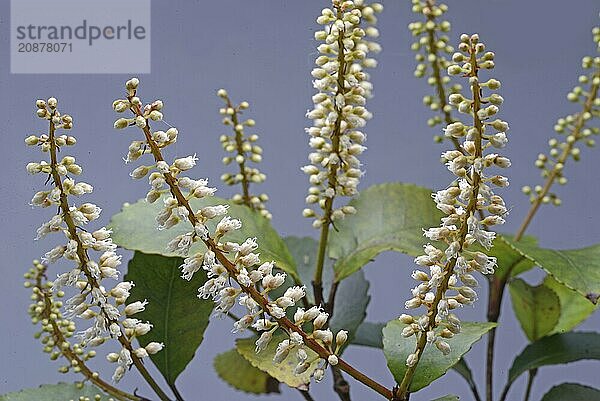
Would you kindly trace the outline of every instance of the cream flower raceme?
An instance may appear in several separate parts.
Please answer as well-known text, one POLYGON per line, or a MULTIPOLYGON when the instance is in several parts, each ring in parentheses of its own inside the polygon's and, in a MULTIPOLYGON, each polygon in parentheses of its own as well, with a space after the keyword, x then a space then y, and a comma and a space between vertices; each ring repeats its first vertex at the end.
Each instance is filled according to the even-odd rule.
POLYGON ((237 105, 232 102, 226 90, 220 89, 216 94, 226 103, 219 111, 223 118, 223 124, 232 127, 233 135, 221 135, 220 139, 223 149, 232 155, 223 158, 223 164, 228 165, 234 162, 239 166, 239 172, 234 174, 226 173, 220 177, 226 185, 241 185, 242 193, 235 194, 231 199, 238 204, 243 204, 260 213, 266 218, 271 219, 271 214, 266 208, 265 204, 268 200, 267 194, 252 195, 250 191, 250 185, 264 182, 267 176, 255 167, 250 167, 250 163, 259 164, 262 160, 262 149, 257 143, 259 138, 258 134, 246 135, 244 129, 254 127, 256 123, 253 119, 241 119, 242 115, 250 106, 248 102, 244 101, 237 105))
MULTIPOLYGON (((561 185, 565 185, 568 181, 565 175, 565 166, 569 160, 579 161, 581 156, 581 145, 584 144, 589 147, 594 147, 596 143, 594 136, 600 135, 600 128, 591 124, 594 119, 600 117, 600 56, 593 57, 587 56, 582 59, 581 64, 586 73, 578 78, 579 84, 568 93, 567 98, 570 102, 581 104, 582 111, 567 115, 558 119, 554 127, 555 132, 560 136, 547 141, 550 148, 548 153, 540 153, 535 162, 535 166, 540 169, 545 182, 540 185, 522 187, 523 192, 528 195, 533 208, 537 208, 541 204, 551 204, 558 206, 562 203, 560 197, 555 193, 551 191, 552 184, 556 182, 561 185)), ((594 27, 592 31, 593 39, 599 52, 600 50, 600 27, 594 27)))
POLYGON ((494 79, 482 81, 479 75, 481 70, 491 70, 494 66, 494 53, 485 50, 485 45, 479 41, 478 35, 462 35, 459 51, 452 56, 453 62, 448 68, 449 75, 461 75, 467 79, 471 90, 470 97, 457 93, 449 95, 449 103, 455 105, 460 112, 472 118, 467 124, 459 121, 449 124, 444 131, 446 136, 460 140, 460 149, 444 152, 442 156, 447 168, 454 176, 454 181, 447 187, 432 194, 436 207, 444 213, 440 226, 424 230, 424 236, 433 242, 424 246, 424 254, 414 259, 419 268, 411 275, 419 284, 412 289, 412 296, 405 304, 407 309, 426 309, 423 314, 410 315, 404 314, 399 319, 407 325, 403 332, 404 337, 417 336, 417 348, 407 359, 406 364, 411 367, 416 365, 426 344, 434 344, 444 355, 451 351, 446 340, 460 331, 460 321, 453 312, 458 308, 476 302, 477 294, 474 288, 479 284, 472 273, 492 274, 497 260, 485 252, 493 245, 495 234, 490 228, 495 225, 503 224, 507 209, 502 198, 493 192, 493 187, 504 187, 508 185, 507 178, 497 173, 511 165, 509 159, 497 153, 505 146, 508 123, 496 118, 503 97, 494 92, 500 87, 500 82, 494 79))
MULTIPOLYGON (((447 125, 456 121, 453 115, 453 106, 448 100, 448 95, 459 94, 463 87, 457 83, 451 84, 451 80, 446 71, 451 62, 450 57, 455 49, 449 43, 448 33, 451 27, 450 23, 442 18, 449 7, 443 3, 438 3, 434 0, 412 0, 412 11, 425 19, 411 23, 407 26, 415 38, 410 48, 416 52, 415 57, 417 64, 414 75, 419 78, 426 78, 427 84, 432 87, 432 94, 424 96, 423 104, 436 114, 427 121, 428 126, 434 127, 443 124, 447 125)), ((436 135, 434 139, 438 142, 448 139, 458 148, 460 142, 455 138, 446 138, 442 135, 436 135)))
POLYGON ((303 215, 314 219, 313 226, 317 228, 355 212, 352 206, 334 207, 334 198, 341 196, 353 196, 357 194, 357 188, 362 174, 359 156, 366 148, 363 144, 367 136, 361 131, 372 114, 365 108, 366 100, 371 96, 372 88, 366 68, 374 67, 377 63, 370 55, 380 50, 379 45, 367 39, 379 36, 374 25, 376 21, 375 14, 383 8, 379 3, 367 4, 362 1, 346 1, 334 0, 331 8, 325 8, 316 22, 324 27, 315 33, 315 38, 322 43, 317 48, 320 54, 315 61, 316 66, 312 71, 313 85, 317 92, 312 98, 314 107, 305 114, 314 124, 306 130, 310 138, 309 143, 312 151, 309 155, 310 164, 301 169, 309 176, 310 187, 306 201, 311 207, 304 210, 303 215))
MULTIPOLYGON (((324 329, 328 316, 318 305, 306 310, 297 306, 293 323, 286 318, 287 310, 296 306, 306 295, 304 286, 294 286, 287 288, 281 296, 272 296, 273 292, 285 283, 286 273, 276 271, 274 262, 261 260, 258 250, 259 245, 256 238, 248 238, 240 243, 225 240, 231 233, 240 229, 244 223, 229 215, 229 205, 212 205, 194 209, 189 200, 210 198, 217 189, 208 187, 208 179, 197 180, 184 175, 197 161, 196 155, 176 159, 172 164, 164 160, 162 150, 174 141, 175 137, 161 143, 156 139, 165 137, 151 128, 152 122, 161 120, 151 116, 154 111, 162 112, 163 102, 157 101, 144 105, 137 94, 139 81, 135 77, 126 83, 127 99, 117 99, 113 105, 117 112, 126 111, 121 107, 124 103, 133 114, 133 118, 126 118, 128 124, 115 123, 115 127, 136 126, 141 130, 144 139, 133 141, 126 161, 138 159, 145 153, 151 154, 155 164, 134 169, 133 178, 148 176, 150 189, 146 197, 148 202, 161 202, 163 206, 156 217, 157 229, 168 229, 179 224, 187 225, 190 231, 176 236, 166 245, 169 251, 178 253, 185 257, 184 262, 180 267, 183 279, 191 280, 198 271, 203 270, 208 279, 198 290, 198 297, 215 301, 215 316, 224 316, 237 304, 244 308, 245 314, 233 324, 233 333, 252 328, 261 333, 256 343, 256 351, 260 352, 268 345, 277 329, 283 326, 290 337, 279 343, 274 359, 275 363, 283 362, 290 354, 299 355, 296 372, 306 371, 306 361, 301 358, 305 353, 305 338, 309 338, 313 347, 318 346, 322 356, 313 377, 319 380, 323 377, 325 367, 338 359, 331 358, 348 336, 339 332, 338 348, 333 341, 333 333, 328 329, 324 329), (196 242, 204 243, 206 250, 189 254, 191 247, 196 242), (301 330, 302 324, 311 322, 315 328, 311 334, 301 330), (218 221, 213 232, 206 226, 210 220, 218 221), (131 148, 143 149, 141 154, 131 152, 131 148)), ((125 308, 125 314, 134 314, 145 307, 145 302, 137 302, 125 308)), ((162 348, 156 345, 139 352, 151 354, 162 348)))
MULTIPOLYGON (((37 146, 44 153, 48 153, 51 160, 28 164, 27 169, 31 174, 46 174, 53 185, 52 190, 37 192, 31 201, 31 205, 46 208, 54 206, 59 212, 37 229, 37 240, 51 233, 63 233, 66 242, 48 251, 42 259, 43 264, 54 263, 62 259, 70 261, 73 265, 71 269, 58 275, 51 285, 51 292, 63 296, 68 286, 73 295, 65 301, 62 315, 67 319, 82 319, 90 324, 76 335, 79 341, 77 347, 81 349, 98 346, 110 338, 117 339, 122 347, 117 360, 119 364, 113 376, 115 382, 120 380, 133 362, 129 355, 133 350, 131 343, 136 336, 147 333, 151 326, 148 322, 137 321, 134 325, 126 317, 140 310, 132 304, 125 305, 134 284, 130 282, 118 282, 119 274, 118 267, 121 263, 121 256, 116 253, 116 247, 111 238, 111 231, 104 227, 94 230, 82 228, 100 217, 101 208, 91 203, 83 203, 78 206, 71 200, 93 192, 92 186, 84 182, 76 182, 72 177, 83 171, 73 156, 64 156, 59 161, 58 152, 62 147, 74 145, 76 141, 73 136, 59 135, 57 131, 72 129, 73 117, 59 112, 56 98, 36 101, 37 116, 49 122, 49 134, 31 135, 24 140, 28 146, 37 146), (91 252, 100 253, 97 260, 92 259, 91 252), (110 288, 108 280, 117 280, 117 284, 110 288)), ((44 297, 50 300, 52 294, 48 293, 44 297)))

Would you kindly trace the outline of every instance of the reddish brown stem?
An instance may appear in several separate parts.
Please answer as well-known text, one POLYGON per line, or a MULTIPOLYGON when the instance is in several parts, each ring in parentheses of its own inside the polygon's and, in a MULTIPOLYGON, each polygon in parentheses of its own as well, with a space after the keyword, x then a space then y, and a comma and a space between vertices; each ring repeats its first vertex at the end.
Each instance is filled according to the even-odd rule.
MULTIPOLYGON (((218 246, 214 239, 208 235, 203 241, 207 248, 212 251, 219 262, 227 271, 230 277, 235 280, 242 290, 242 291, 251 296, 254 301, 265 311, 269 310, 269 301, 253 286, 246 286, 237 282, 238 269, 234 263, 230 261, 218 246)), ((295 332, 301 335, 305 345, 315 352, 320 358, 327 359, 332 353, 324 347, 315 339, 285 317, 279 319, 273 318, 287 333, 295 332)), ((388 399, 392 398, 392 392, 384 386, 378 383, 353 367, 345 361, 340 358, 337 366, 354 378, 372 389, 388 399)), ((169 186, 171 193, 181 207, 182 206, 187 210, 189 221, 194 228, 200 223, 188 201, 179 188, 175 178, 172 173, 168 172, 163 174, 166 182, 169 186)), ((151 133, 149 126, 147 124, 142 130, 151 152, 156 162, 164 161, 161 151, 157 144, 152 140, 151 133)), ((139 105, 133 105, 132 110, 136 116, 143 116, 141 109, 139 105)))

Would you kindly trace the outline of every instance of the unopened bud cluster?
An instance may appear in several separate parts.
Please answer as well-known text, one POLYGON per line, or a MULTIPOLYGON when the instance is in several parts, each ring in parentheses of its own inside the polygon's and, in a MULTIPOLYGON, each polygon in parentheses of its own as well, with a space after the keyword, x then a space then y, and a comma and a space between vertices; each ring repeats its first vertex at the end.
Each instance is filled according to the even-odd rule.
MULTIPOLYGON (((444 3, 437 4, 431 0, 413 0, 412 12, 424 16, 426 21, 419 21, 410 23, 408 28, 416 39, 411 45, 411 49, 416 52, 415 57, 417 64, 414 74, 416 78, 426 78, 428 84, 433 88, 433 94, 424 96, 423 104, 437 114, 427 120, 427 124, 432 127, 444 123, 448 124, 454 120, 451 115, 452 105, 448 103, 446 96, 450 94, 460 93, 462 87, 459 83, 451 84, 451 78, 445 73, 451 62, 450 58, 455 49, 449 43, 448 33, 451 27, 448 21, 442 19, 448 8, 444 3)), ((444 136, 436 136, 435 140, 440 143, 444 136)))
MULTIPOLYGON (((568 93, 567 98, 570 102, 580 104, 583 110, 558 119, 553 129, 562 137, 549 139, 550 150, 548 154, 540 153, 535 162, 535 166, 540 169, 543 178, 557 181, 560 185, 564 185, 568 182, 564 174, 565 163, 570 159, 579 162, 581 154, 580 144, 584 144, 589 147, 594 147, 596 142, 593 137, 600 134, 600 128, 591 125, 592 119, 600 117, 600 98, 598 94, 600 86, 600 57, 591 57, 587 56, 582 59, 582 68, 588 70, 587 74, 579 76, 579 84, 568 93)), ((561 200, 556 193, 551 192, 541 184, 534 187, 526 186, 522 188, 523 193, 529 196, 531 203, 542 203, 547 204, 551 203, 556 206, 561 205, 561 200)), ((592 31, 594 41, 600 52, 600 27, 595 27, 592 31)))
MULTIPOLYGON (((158 100, 142 107, 141 100, 135 94, 135 90, 139 84, 138 78, 131 78, 126 84, 128 95, 126 99, 118 99, 114 101, 112 107, 118 113, 123 113, 134 108, 141 109, 141 115, 136 115, 131 118, 120 118, 115 121, 114 126, 117 129, 121 129, 131 126, 136 126, 142 129, 146 127, 149 120, 156 121, 161 121, 163 117, 162 110, 163 106, 162 101, 158 100)), ((157 147, 163 148, 176 142, 178 133, 177 128, 171 127, 165 131, 158 130, 151 133, 151 138, 155 142, 157 147)), ((127 163, 138 159, 145 153, 150 153, 150 149, 146 147, 146 141, 132 141, 129 147, 127 155, 124 159, 127 163)), ((151 168, 142 166, 132 173, 133 178, 141 178, 145 176, 151 168)), ((150 198, 159 197, 157 190, 148 194, 150 198)))
POLYGON ((228 94, 223 88, 216 93, 225 102, 225 106, 218 111, 223 117, 223 124, 232 127, 233 135, 221 135, 220 139, 223 149, 232 155, 223 158, 223 164, 228 165, 234 162, 239 166, 239 172, 234 174, 228 173, 224 174, 220 177, 226 185, 241 185, 242 192, 233 196, 232 200, 238 204, 244 204, 253 209, 258 211, 269 220, 273 216, 267 209, 264 203, 268 201, 268 197, 265 193, 258 195, 251 195, 249 189, 251 183, 257 184, 265 181, 266 177, 258 168, 248 166, 249 162, 258 163, 262 161, 262 148, 256 144, 259 138, 257 134, 247 136, 244 131, 246 127, 255 127, 255 122, 252 118, 241 121, 240 117, 249 107, 249 103, 245 101, 236 106, 231 101, 228 94))
POLYGON ((317 48, 320 54, 316 60, 317 67, 312 71, 313 85, 318 92, 312 99, 315 107, 307 112, 307 117, 313 120, 313 126, 305 130, 310 137, 309 144, 313 151, 309 155, 310 164, 301 169, 309 176, 310 188, 306 201, 311 207, 304 210, 303 216, 315 219, 313 225, 317 228, 355 212, 354 208, 347 206, 333 209, 334 196, 355 196, 362 173, 359 157, 366 148, 363 146, 366 136, 361 130, 372 115, 365 107, 366 99, 371 96, 372 86, 364 69, 376 66, 376 61, 369 55, 380 50, 380 46, 366 38, 378 37, 378 30, 372 25, 377 21, 374 14, 383 10, 379 3, 365 4, 361 1, 345 1, 333 0, 333 7, 324 9, 316 22, 324 27, 315 33, 315 38, 322 42, 317 48))
MULTIPOLYGON (((446 189, 435 192, 432 196, 438 209, 445 214, 439 227, 434 227, 424 231, 424 236, 435 242, 424 246, 425 253, 415 259, 415 263, 429 271, 415 270, 411 276, 420 283, 412 290, 412 298, 405 303, 407 309, 426 308, 423 315, 401 315, 400 320, 407 325, 403 332, 403 336, 426 336, 427 343, 433 344, 446 355, 451 350, 446 340, 460 331, 460 321, 452 311, 460 306, 472 304, 478 297, 474 288, 479 284, 472 273, 476 271, 485 274, 493 274, 497 259, 477 249, 490 249, 496 234, 488 228, 503 223, 507 211, 503 199, 493 193, 493 187, 505 187, 509 184, 506 177, 487 171, 510 167, 510 162, 507 158, 491 151, 503 148, 507 142, 505 131, 509 129, 507 123, 495 117, 503 98, 494 91, 501 86, 498 80, 479 81, 479 69, 493 69, 494 54, 485 50, 477 35, 462 35, 459 51, 453 55, 454 64, 448 67, 448 74, 465 76, 468 80, 472 93, 468 97, 461 94, 451 94, 448 101, 457 107, 459 111, 471 117, 471 123, 456 122, 448 125, 444 134, 462 141, 460 150, 451 150, 441 154, 448 169, 456 178, 446 189)), ((421 349, 407 358, 407 366, 413 366, 419 361, 421 349)))
POLYGON ((74 321, 65 317, 62 311, 64 305, 60 299, 65 296, 63 291, 52 292, 53 283, 45 280, 46 266, 38 260, 33 260, 33 267, 25 275, 25 287, 32 290, 31 298, 32 302, 28 310, 32 323, 40 325, 42 331, 36 332, 35 337, 39 339, 43 346, 43 351, 48 354, 51 360, 56 360, 62 356, 69 362, 59 368, 59 372, 64 373, 71 371, 77 373, 81 372, 83 362, 88 361, 97 355, 95 350, 86 351, 81 345, 67 342, 75 335, 76 325, 74 321))
MULTIPOLYGON (((240 222, 227 216, 228 205, 220 205, 208 206, 196 211, 189 209, 187 201, 194 198, 201 199, 212 196, 216 192, 216 188, 208 187, 208 180, 202 179, 196 180, 182 174, 194 167, 198 159, 195 154, 175 159, 170 164, 162 159, 162 154, 158 162, 155 158, 152 165, 141 165, 132 170, 130 176, 134 179, 141 179, 147 177, 150 188, 146 196, 146 202, 153 203, 160 200, 164 205, 156 217, 158 229, 168 229, 182 222, 193 223, 193 230, 187 233, 179 235, 168 244, 167 250, 186 256, 194 242, 207 238, 208 228, 204 225, 207 221, 219 217, 223 217, 218 226, 218 230, 223 236, 227 231, 239 228, 240 222), (172 195, 170 190, 172 186, 185 193, 185 199, 178 199, 172 195)), ((127 99, 118 99, 113 104, 113 108, 118 112, 124 111, 114 106, 120 104, 126 104, 135 117, 131 118, 120 118, 115 123, 115 128, 119 129, 131 126, 136 126, 141 130, 144 139, 140 141, 135 140, 130 147, 134 146, 144 150, 146 154, 152 154, 153 149, 159 151, 175 142, 178 133, 176 128, 170 128, 174 136, 163 135, 164 131, 153 131, 150 127, 150 121, 162 121, 162 114, 163 102, 159 100, 143 105, 137 94, 139 82, 138 78, 133 78, 126 82, 127 99), (130 123, 119 124, 120 120, 135 121, 134 125, 130 123), (156 114, 152 116, 155 112, 160 114, 160 118, 156 119, 156 114)), ((195 264, 186 260, 184 275, 193 274, 195 264)), ((127 161, 138 159, 141 154, 133 159, 129 157, 127 161)))
MULTIPOLYGON (((248 238, 241 243, 226 240, 227 234, 240 229, 243 222, 229 216, 227 205, 207 206, 195 211, 191 207, 187 199, 212 196, 217 189, 207 187, 207 180, 194 180, 179 174, 194 167, 196 157, 181 158, 169 165, 162 160, 146 169, 144 176, 150 172, 150 182, 153 187, 152 191, 159 191, 163 186, 167 187, 171 195, 162 198, 164 207, 157 216, 158 227, 162 229, 170 228, 181 222, 189 223, 194 230, 174 238, 167 246, 168 250, 185 256, 184 262, 180 267, 184 279, 191 280, 194 274, 203 269, 209 278, 198 291, 198 298, 215 300, 215 316, 226 315, 237 303, 245 308, 245 314, 234 324, 233 333, 243 331, 250 327, 262 333, 256 343, 256 351, 260 353, 269 343, 275 330, 280 327, 278 320, 285 318, 287 309, 296 305, 305 295, 305 288, 298 286, 287 288, 282 296, 270 301, 268 295, 285 283, 286 274, 274 271, 274 262, 262 262, 257 252, 258 246, 256 238, 248 238), (204 242, 208 250, 189 255, 190 247, 197 241, 204 242), (215 228, 211 233, 205 223, 216 218, 220 219, 215 228)), ((335 357, 333 345, 333 335, 330 330, 324 328, 328 316, 318 306, 305 311, 299 307, 295 314, 297 324, 313 322, 313 332, 305 335, 313 338, 332 352, 329 362, 323 361, 314 375, 317 380, 321 378, 327 363, 334 363, 335 357)), ((302 373, 306 358, 302 361, 304 338, 299 332, 289 331, 289 338, 280 343, 274 359, 276 363, 283 361, 292 350, 297 351, 299 360, 297 373, 302 373)), ((150 149, 155 159, 163 159, 152 137, 147 114, 142 111, 149 107, 140 105, 131 109, 134 114, 146 121, 137 125, 142 129, 145 139, 144 146, 150 149)), ((138 82, 131 80, 127 83, 128 99, 136 98, 138 82)), ((152 202, 158 200, 151 196, 148 200, 152 202)))
MULTIPOLYGON (((79 197, 92 192, 92 186, 84 182, 77 182, 69 175, 79 175, 82 171, 81 167, 75 163, 75 157, 65 156, 58 161, 58 152, 62 146, 75 144, 75 140, 72 136, 56 135, 56 129, 71 129, 73 122, 69 115, 61 115, 57 109, 57 99, 51 98, 46 101, 38 100, 36 104, 38 108, 37 116, 49 121, 49 133, 37 136, 33 135, 26 138, 26 145, 38 146, 42 152, 50 154, 50 161, 27 164, 27 171, 32 174, 45 174, 53 184, 53 189, 36 192, 31 202, 32 205, 45 208, 55 206, 59 212, 38 228, 36 239, 40 239, 51 233, 62 233, 66 238, 66 243, 55 247, 46 253, 42 261, 46 263, 53 263, 62 258, 71 261, 75 266, 70 270, 59 275, 53 282, 52 289, 54 293, 62 293, 64 287, 71 287, 75 294, 65 302, 64 315, 68 318, 78 318, 90 323, 88 328, 78 333, 79 347, 83 348, 99 346, 109 338, 116 339, 123 335, 127 338, 128 345, 135 336, 144 334, 150 330, 151 325, 128 317, 143 309, 143 304, 135 303, 125 306, 131 288, 134 284, 130 282, 119 282, 111 289, 106 288, 102 280, 109 279, 119 280, 119 272, 117 268, 121 263, 121 256, 115 253, 116 245, 112 242, 111 231, 103 227, 94 231, 83 229, 87 224, 99 218, 101 209, 93 203, 83 203, 78 206, 69 202, 70 197, 79 197), (93 251, 101 253, 97 260, 93 260, 88 254, 93 251)), ((132 348, 124 346, 120 352, 119 364, 113 377, 114 382, 120 380, 132 363, 130 355, 132 348)), ((142 354, 141 349, 134 352, 142 354)))

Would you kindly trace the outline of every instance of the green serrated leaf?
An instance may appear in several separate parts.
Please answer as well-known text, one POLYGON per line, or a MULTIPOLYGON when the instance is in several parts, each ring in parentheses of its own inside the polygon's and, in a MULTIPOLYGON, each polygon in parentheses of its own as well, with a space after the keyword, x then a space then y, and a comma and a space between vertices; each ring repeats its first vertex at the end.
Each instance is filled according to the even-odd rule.
MULTIPOLYGON (((110 227, 113 231, 113 241, 118 245, 126 249, 142 252, 148 254, 157 254, 165 256, 178 256, 177 254, 167 252, 166 246, 171 239, 178 235, 191 231, 190 226, 182 223, 168 230, 157 230, 155 219, 163 204, 162 199, 158 199, 154 204, 149 204, 144 200, 125 206, 122 211, 116 214, 111 218, 110 227)), ((237 205, 230 201, 216 197, 209 197, 204 199, 193 199, 189 202, 194 210, 206 206, 220 204, 229 205, 229 216, 242 220, 242 228, 227 235, 227 241, 241 242, 250 237, 258 237, 259 249, 261 259, 265 261, 274 261, 277 267, 298 279, 295 263, 284 242, 271 225, 269 220, 245 206, 237 205)), ((191 249, 191 253, 205 249, 204 244, 197 243, 191 249)), ((212 231, 218 220, 208 222, 208 227, 212 231)))
POLYGON ((521 279, 515 279, 509 283, 510 293, 514 312, 521 325, 521 327, 529 340, 534 341, 550 333, 558 323, 561 314, 559 297, 553 290, 543 285, 540 285, 535 287, 531 286, 521 279))
POLYGON ((194 275, 190 282, 180 277, 179 267, 183 262, 182 258, 167 257, 159 255, 149 255, 139 252, 135 252, 134 257, 129 263, 128 272, 124 279, 135 283, 128 301, 132 301, 148 299, 146 310, 135 315, 137 319, 150 321, 153 325, 152 330, 146 335, 139 337, 140 344, 144 346, 153 341, 164 343, 164 349, 150 357, 152 361, 170 385, 174 384, 176 379, 192 359, 203 338, 214 303, 210 300, 201 300, 197 298, 198 288, 202 286, 206 280, 206 275, 201 272, 194 275))
MULTIPOLYGON (((329 325, 334 333, 341 329, 348 330, 350 340, 366 316, 366 311, 370 298, 368 294, 369 284, 365 278, 363 272, 358 272, 339 283, 336 295, 334 314, 329 321, 329 325)), ((318 242, 310 237, 286 237, 284 240, 295 260, 302 282, 311 283, 315 271, 318 242)), ((332 261, 327 259, 323 271, 323 290, 325 299, 328 299, 333 278, 332 261)), ((314 299, 312 286, 308 285, 306 289, 307 293, 307 299, 312 303, 314 299)))
POLYGON ((564 364, 584 359, 600 360, 600 334, 593 332, 568 332, 570 333, 558 334, 541 338, 541 339, 528 345, 515 359, 509 371, 508 386, 523 373, 529 370, 539 368, 547 365, 564 364))
POLYGON ((382 331, 386 324, 385 323, 363 322, 358 328, 352 341, 352 344, 365 346, 377 348, 383 348, 383 336, 382 331))
POLYGON ((253 366, 233 348, 232 350, 219 354, 215 358, 213 364, 216 372, 220 378, 233 387, 237 389, 248 393, 259 394, 280 393, 279 386, 279 382, 268 374, 253 366))
MULTIPOLYGON (((409 390, 413 392, 423 388, 446 373, 450 368, 458 362, 463 355, 469 351, 472 345, 480 339, 483 335, 496 326, 496 323, 483 323, 463 322, 460 333, 447 340, 451 348, 450 355, 444 355, 434 346, 427 346, 418 365, 409 390)), ((414 337, 406 338, 401 335, 402 331, 406 325, 397 320, 389 322, 383 330, 383 347, 388 366, 397 382, 401 381, 407 369, 406 362, 408 355, 414 351, 416 343, 414 337)))
POLYGON ((51 385, 42 385, 36 388, 29 388, 18 391, 0 395, 0 401, 69 401, 71 400, 78 401, 80 397, 87 397, 93 400, 96 395, 100 395, 102 400, 107 400, 110 398, 93 385, 85 385, 79 389, 75 384, 69 383, 60 383, 51 385))
POLYGON ((396 183, 389 183, 373 186, 361 192, 359 196, 349 203, 357 209, 356 215, 348 216, 336 224, 338 231, 332 231, 330 236, 328 253, 331 258, 336 259, 334 266, 336 281, 340 280, 359 270, 376 256, 383 251, 392 250, 416 256, 422 252, 422 247, 425 242, 422 229, 439 225, 442 215, 440 211, 436 209, 431 197, 431 190, 410 184, 396 183))
POLYGON ((283 333, 279 333, 273 337, 266 349, 257 354, 255 351, 255 344, 256 338, 238 339, 236 342, 236 349, 251 365, 257 368, 293 388, 304 388, 310 382, 310 378, 312 374, 317 367, 318 361, 318 355, 305 346, 309 361, 316 360, 307 371, 299 375, 294 374, 294 370, 298 363, 298 360, 295 352, 291 352, 285 360, 278 364, 273 364, 273 359, 278 343, 289 337, 283 333))
POLYGON ((600 244, 584 248, 571 250, 556 250, 540 248, 536 246, 520 242, 511 242, 512 245, 523 255, 538 266, 554 277, 557 281, 578 292, 595 304, 600 296, 600 244))
POLYGON ((554 387, 544 395, 541 401, 600 401, 600 390, 595 388, 575 383, 564 383, 554 387))
POLYGON ((550 334, 561 333, 567 332, 573 329, 591 315, 599 306, 598 304, 594 305, 587 299, 577 292, 568 288, 555 280, 552 276, 547 275, 542 284, 555 292, 560 300, 561 314, 558 322, 550 334))
MULTIPOLYGON (((382 323, 363 322, 359 327, 352 341, 352 345, 357 345, 378 348, 383 348, 383 335, 382 331, 386 324, 382 323)), ((472 372, 465 360, 462 358, 451 368, 454 370, 465 379, 471 388, 477 388, 476 384, 473 379, 472 372)))
MULTIPOLYGON (((411 184, 397 183, 387 183, 373 186, 361 192, 359 196, 349 203, 357 209, 356 215, 348 216, 343 220, 336 224, 337 231, 331 232, 328 253, 330 257, 336 260, 334 267, 336 280, 338 281, 360 269, 383 251, 391 250, 414 256, 422 254, 422 246, 428 241, 423 236, 423 229, 438 226, 443 215, 436 207, 431 197, 432 190, 411 184)), ((493 248, 487 253, 499 259, 496 275, 502 277, 510 270, 514 276, 531 268, 534 264, 515 249, 511 243, 498 234, 493 248)), ((538 243, 535 238, 527 236, 521 239, 521 243, 531 245, 538 243)))

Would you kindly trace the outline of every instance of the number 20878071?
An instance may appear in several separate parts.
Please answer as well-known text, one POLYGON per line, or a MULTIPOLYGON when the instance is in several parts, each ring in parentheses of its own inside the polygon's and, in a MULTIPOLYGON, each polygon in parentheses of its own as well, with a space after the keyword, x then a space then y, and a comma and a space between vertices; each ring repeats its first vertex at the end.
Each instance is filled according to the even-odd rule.
POLYGON ((64 53, 66 52, 71 53, 73 49, 72 43, 64 42, 21 42, 17 44, 17 51, 20 53, 64 53))

